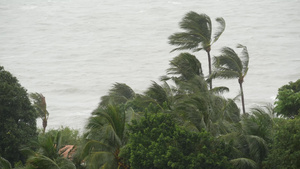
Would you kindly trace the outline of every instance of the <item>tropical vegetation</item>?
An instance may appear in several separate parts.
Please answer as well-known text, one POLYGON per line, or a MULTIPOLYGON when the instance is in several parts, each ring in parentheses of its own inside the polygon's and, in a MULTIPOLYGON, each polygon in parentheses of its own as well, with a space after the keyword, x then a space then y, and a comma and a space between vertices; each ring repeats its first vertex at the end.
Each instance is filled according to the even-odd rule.
MULTIPOLYGON (((156 169, 209 168, 265 169, 272 168, 300 168, 300 149, 299 145, 300 133, 299 107, 300 103, 299 90, 300 79, 280 88, 274 106, 270 104, 246 109, 244 101, 243 82, 249 68, 249 56, 246 46, 238 45, 242 49, 240 56, 231 48, 223 47, 219 56, 214 57, 213 64, 208 76, 203 75, 201 63, 196 56, 186 52, 179 54, 170 61, 170 66, 158 82, 153 81, 149 87, 142 93, 137 93, 129 86, 124 83, 115 83, 106 95, 102 96, 98 106, 94 110, 87 121, 83 134, 70 128, 48 129, 44 125, 41 133, 36 128, 36 118, 41 118, 46 125, 49 114, 46 108, 45 97, 40 93, 29 94, 33 101, 31 104, 25 90, 11 74, 0 67, 0 158, 0 169, 22 168, 65 169, 123 169, 152 168, 156 169), (228 87, 212 87, 212 81, 216 78, 226 79, 237 78, 240 87, 242 104, 241 109, 236 105, 236 98, 227 98, 222 94, 229 91, 228 87)), ((225 21, 221 18, 216 19, 221 25, 213 38, 211 34, 211 21, 207 15, 188 12, 179 25, 187 32, 176 33, 169 37, 170 43, 179 47, 173 50, 191 49, 197 51, 203 49, 207 52, 210 66, 210 57, 211 45, 218 40, 225 27, 225 21)))

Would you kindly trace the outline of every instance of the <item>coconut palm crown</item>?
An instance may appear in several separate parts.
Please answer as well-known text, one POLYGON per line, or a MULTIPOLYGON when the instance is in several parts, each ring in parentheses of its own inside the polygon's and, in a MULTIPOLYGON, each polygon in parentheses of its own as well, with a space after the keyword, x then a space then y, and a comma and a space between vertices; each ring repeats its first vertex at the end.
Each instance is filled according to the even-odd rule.
MULTIPOLYGON (((209 75, 211 75, 211 60, 210 53, 212 44, 216 42, 224 31, 225 29, 225 21, 222 17, 216 18, 216 21, 220 24, 218 28, 213 37, 212 36, 212 23, 210 17, 205 14, 199 14, 195 12, 191 11, 192 12, 187 13, 179 24, 181 28, 185 30, 185 32, 174 33, 174 34, 169 37, 169 43, 172 45, 179 46, 171 51, 180 50, 193 50, 193 52, 198 52, 196 51, 204 50, 207 52, 208 58, 209 71, 209 75)), ((212 89, 212 83, 210 80, 210 89, 212 89)))
POLYGON ((211 78, 220 78, 229 79, 238 78, 239 86, 240 84, 241 96, 242 102, 243 114, 245 114, 245 111, 243 87, 242 85, 244 81, 244 77, 245 77, 248 71, 249 57, 247 47, 240 44, 236 46, 238 47, 236 48, 241 48, 243 49, 240 58, 238 55, 234 50, 228 47, 225 47, 221 49, 221 55, 217 57, 214 57, 214 61, 213 65, 214 65, 216 70, 212 74, 211 78))

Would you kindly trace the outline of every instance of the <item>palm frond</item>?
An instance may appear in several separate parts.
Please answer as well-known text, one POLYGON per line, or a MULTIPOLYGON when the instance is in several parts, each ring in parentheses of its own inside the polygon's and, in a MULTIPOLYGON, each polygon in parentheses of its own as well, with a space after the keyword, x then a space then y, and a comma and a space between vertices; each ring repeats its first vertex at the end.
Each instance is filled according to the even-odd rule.
POLYGON ((221 67, 219 71, 215 71, 211 74, 210 78, 215 79, 213 78, 227 79, 238 78, 239 76, 239 75, 236 71, 230 70, 226 68, 222 68, 221 70, 221 67))
POLYGON ((0 156, 0 168, 3 169, 12 169, 12 167, 9 161, 4 158, 0 156))
POLYGON ((204 43, 210 44, 212 30, 212 26, 210 17, 205 14, 199 14, 195 12, 191 11, 192 12, 188 12, 180 23, 180 27, 190 33, 195 33, 199 38, 200 36, 202 40, 203 38, 204 43))
POLYGON ((120 104, 125 103, 129 100, 134 98, 136 94, 135 93, 129 86, 123 83, 115 83, 111 89, 109 91, 108 95, 102 96, 101 98, 100 107, 102 106, 106 106, 112 104, 120 104))
POLYGON ((215 43, 219 38, 221 36, 225 29, 226 24, 224 19, 221 17, 217 18, 216 17, 216 21, 220 24, 218 27, 216 32, 215 33, 213 38, 213 42, 211 43, 215 43))
POLYGON ((149 87, 145 93, 145 95, 151 97, 149 98, 153 98, 160 106, 164 106, 163 105, 164 102, 168 103, 169 101, 168 102, 168 97, 166 92, 163 87, 158 84, 157 83, 153 81, 151 86, 149 87))
POLYGON ((249 62, 249 54, 246 46, 244 46, 240 44, 239 45, 238 43, 237 48, 242 48, 241 58, 243 65, 243 66, 245 69, 243 71, 244 76, 247 74, 249 62))
POLYGON ((182 80, 188 80, 192 78, 196 75, 197 76, 202 76, 202 69, 200 61, 193 55, 192 55, 188 53, 182 53, 180 54, 170 61, 170 66, 171 66, 168 70, 167 68, 167 73, 173 75, 179 75, 180 78, 182 78, 182 80))
POLYGON ((175 33, 169 37, 169 44, 177 46, 180 46, 170 51, 172 52, 178 50, 188 50, 195 49, 199 50, 202 48, 198 48, 199 44, 199 42, 203 41, 203 40, 199 38, 201 37, 197 37, 197 35, 189 33, 183 32, 179 33, 175 33))
POLYGON ((230 69, 240 73, 241 74, 243 69, 243 65, 242 62, 238 56, 233 49, 232 49, 228 47, 223 47, 221 50, 221 55, 217 57, 214 58, 214 64, 216 67, 217 68, 222 67, 230 69))
POLYGON ((240 169, 256 169, 257 167, 257 163, 254 161, 248 158, 235 158, 237 159, 230 160, 230 164, 231 162, 235 168, 240 169))
POLYGON ((180 46, 171 51, 189 49, 193 49, 193 51, 198 51, 204 48, 205 49, 211 45, 211 38, 212 26, 210 18, 205 14, 199 14, 195 12, 191 11, 192 12, 187 13, 179 24, 181 28, 185 30, 185 32, 175 33, 169 37, 169 43, 172 45, 180 46))
POLYGON ((53 160, 47 157, 48 156, 41 155, 38 155, 30 157, 29 158, 27 161, 28 164, 33 166, 38 169, 44 169, 48 168, 57 169, 61 169, 57 163, 53 160))
POLYGON ((229 92, 229 88, 224 86, 219 86, 221 87, 215 87, 210 91, 213 93, 217 94, 221 94, 225 92, 229 92))

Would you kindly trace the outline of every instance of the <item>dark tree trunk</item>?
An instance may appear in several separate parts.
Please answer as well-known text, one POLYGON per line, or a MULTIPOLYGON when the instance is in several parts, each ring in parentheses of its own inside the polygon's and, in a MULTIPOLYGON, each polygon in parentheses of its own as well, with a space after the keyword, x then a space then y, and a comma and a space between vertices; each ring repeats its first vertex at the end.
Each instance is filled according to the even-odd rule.
POLYGON ((45 118, 43 118, 43 132, 44 134, 47 126, 47 119, 45 118))
POLYGON ((243 80, 241 79, 239 79, 240 88, 241 92, 241 96, 242 104, 243 114, 245 114, 245 106, 244 99, 243 86, 242 87, 243 80))
MULTIPOLYGON (((209 78, 211 75, 211 71, 212 73, 211 66, 211 62, 210 51, 210 47, 208 51, 207 49, 208 60, 209 72, 209 78)), ((210 89, 211 91, 212 89, 212 80, 209 81, 210 89)))

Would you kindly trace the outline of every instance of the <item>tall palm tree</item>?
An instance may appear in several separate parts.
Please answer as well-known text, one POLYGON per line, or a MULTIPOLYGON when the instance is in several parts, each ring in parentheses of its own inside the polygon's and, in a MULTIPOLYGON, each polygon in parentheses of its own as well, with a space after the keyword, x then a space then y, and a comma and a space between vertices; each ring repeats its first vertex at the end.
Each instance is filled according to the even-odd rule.
POLYGON ((30 97, 33 101, 33 106, 35 109, 38 115, 42 120, 43 130, 43 132, 44 134, 47 126, 47 122, 49 115, 49 113, 46 108, 47 107, 45 97, 40 93, 32 93, 31 92, 30 97))
POLYGON ((243 86, 244 78, 246 75, 248 71, 249 57, 248 52, 246 46, 240 45, 241 44, 237 45, 237 48, 241 48, 243 49, 240 58, 238 55, 234 50, 228 47, 225 47, 221 49, 221 55, 217 57, 214 57, 214 65, 216 70, 214 72, 211 77, 212 78, 223 78, 227 79, 238 78, 238 81, 240 88, 242 103, 243 114, 245 114, 245 106, 244 97, 243 86))
MULTIPOLYGON (((210 53, 212 44, 216 42, 224 31, 225 29, 225 20, 222 18, 216 18, 216 20, 220 25, 215 33, 213 37, 212 36, 212 25, 210 17, 205 14, 199 14, 195 12, 191 11, 185 15, 183 19, 179 24, 181 28, 185 30, 185 32, 175 33, 169 37, 169 43, 172 45, 180 46, 171 51, 180 50, 192 49, 195 52, 202 50, 204 50, 207 52, 209 69, 209 75, 210 77, 212 71, 211 68, 211 58, 210 53)), ((212 83, 213 82, 209 81, 210 85, 210 89, 212 89, 212 83)))

